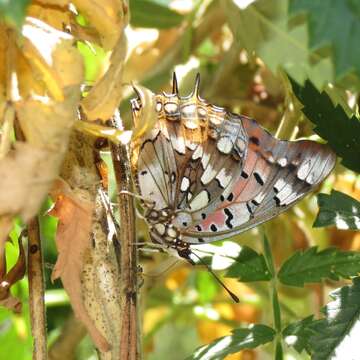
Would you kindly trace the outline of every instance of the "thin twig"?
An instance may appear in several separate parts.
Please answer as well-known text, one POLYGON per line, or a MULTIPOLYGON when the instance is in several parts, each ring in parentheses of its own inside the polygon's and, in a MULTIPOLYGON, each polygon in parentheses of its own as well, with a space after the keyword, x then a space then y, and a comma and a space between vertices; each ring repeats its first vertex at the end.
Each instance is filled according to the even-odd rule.
MULTIPOLYGON (((120 296, 121 314, 120 355, 121 360, 140 360, 140 327, 138 324, 138 299, 137 292, 138 288, 137 284, 138 276, 138 261, 137 246, 134 245, 136 241, 135 224, 135 211, 132 196, 121 191, 126 191, 132 193, 131 167, 129 157, 128 147, 122 144, 118 145, 112 144, 111 148, 113 163, 117 185, 119 209, 121 222, 121 230, 119 236, 121 243, 120 270, 120 280, 121 292, 120 296)), ((112 120, 112 125, 118 129, 122 130, 122 121, 118 112, 112 120)))
POLYGON ((47 348, 46 325, 46 321, 44 295, 45 288, 44 283, 43 262, 40 238, 38 217, 36 217, 29 221, 28 228, 28 270, 29 292, 29 300, 30 314, 31 328, 33 339, 33 360, 43 360, 47 359, 47 348))

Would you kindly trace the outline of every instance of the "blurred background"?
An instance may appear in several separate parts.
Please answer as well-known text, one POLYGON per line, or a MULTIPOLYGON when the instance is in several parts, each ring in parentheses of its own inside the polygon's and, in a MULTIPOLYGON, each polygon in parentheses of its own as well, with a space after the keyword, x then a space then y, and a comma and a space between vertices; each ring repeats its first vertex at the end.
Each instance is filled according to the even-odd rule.
MULTIPOLYGON (((212 103, 254 118, 274 135, 284 139, 307 138, 319 140, 312 130, 313 125, 303 116, 291 90, 285 72, 301 83, 308 77, 318 89, 325 89, 336 104, 340 104, 349 114, 357 111, 359 82, 349 63, 340 63, 342 47, 321 46, 321 35, 309 33, 309 22, 325 20, 319 9, 317 18, 315 9, 311 16, 287 0, 130 0, 130 24, 127 28, 128 48, 124 72, 124 83, 136 82, 155 92, 170 90, 172 71, 177 73, 181 95, 187 95, 193 88, 196 72, 201 74, 201 96, 212 103)), ((171 259, 167 255, 155 252, 141 252, 142 275, 143 343, 145 360, 182 360, 200 346, 229 333, 232 328, 251 323, 272 323, 271 308, 267 284, 261 282, 241 283, 234 279, 224 278, 224 283, 240 297, 240 304, 235 304, 206 269, 171 259)), ((271 243, 276 265, 280 264, 296 250, 316 245, 322 248, 333 245, 343 249, 360 250, 360 234, 353 231, 330 228, 311 228, 317 213, 316 194, 311 194, 293 208, 267 224, 266 230, 271 243)), ((41 233, 46 269, 46 302, 49 347, 54 347, 59 336, 70 338, 70 350, 65 359, 96 359, 94 348, 84 329, 74 318, 68 298, 59 280, 52 283, 49 278, 57 255, 54 239, 58 220, 45 214, 52 204, 48 199, 41 211, 41 233)), ((13 286, 13 293, 23 301, 22 314, 14 314, 0 307, 0 358, 13 359, 31 359, 31 339, 29 326, 27 278, 13 286)), ((326 281, 322 284, 302 288, 280 287, 280 299, 285 323, 319 312, 329 291, 339 286, 339 282, 326 281)), ((92 86, 109 66, 110 54, 98 45, 89 41, 79 41, 77 45, 86 65, 86 85, 92 86)), ((318 191, 328 192, 332 187, 360 200, 360 177, 339 165, 318 191)), ((213 245, 204 245, 205 251, 231 253, 242 244, 261 252, 261 237, 257 228, 244 234, 213 245)), ((225 359, 231 360, 271 359, 272 349, 265 346, 259 350, 246 350, 225 359)), ((17 240, 21 230, 20 221, 11 232, 12 243, 6 243, 8 267, 15 263, 18 255, 17 240)), ((132 128, 128 97, 132 95, 125 92, 120 111, 128 129, 132 128)), ((139 219, 137 226, 139 242, 148 239, 146 225, 139 219)), ((219 258, 213 266, 220 276, 226 264, 219 258)), ((109 172, 109 191, 114 197, 114 176, 109 172)), ((286 349, 286 359, 301 359, 294 351, 286 349)), ((76 19, 81 24, 86 24, 87 19, 80 12, 76 19)), ((111 166, 111 156, 105 151, 102 158, 111 166)), ((341 22, 346 23, 346 13, 340 12, 341 22)), ((341 31, 337 22, 333 31, 341 31)))

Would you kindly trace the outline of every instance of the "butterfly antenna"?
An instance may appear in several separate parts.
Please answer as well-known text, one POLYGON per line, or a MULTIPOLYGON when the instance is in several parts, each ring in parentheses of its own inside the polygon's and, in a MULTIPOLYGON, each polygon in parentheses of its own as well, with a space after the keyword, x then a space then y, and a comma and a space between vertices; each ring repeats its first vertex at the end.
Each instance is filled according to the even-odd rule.
POLYGON ((206 267, 207 269, 213 276, 216 280, 224 289, 236 303, 239 303, 240 301, 238 297, 224 284, 221 280, 213 271, 208 264, 205 263, 202 258, 192 251, 191 253, 198 259, 200 263, 206 267))
POLYGON ((178 85, 177 76, 176 78, 176 74, 177 73, 173 72, 173 84, 172 93, 177 95, 179 92, 178 85))

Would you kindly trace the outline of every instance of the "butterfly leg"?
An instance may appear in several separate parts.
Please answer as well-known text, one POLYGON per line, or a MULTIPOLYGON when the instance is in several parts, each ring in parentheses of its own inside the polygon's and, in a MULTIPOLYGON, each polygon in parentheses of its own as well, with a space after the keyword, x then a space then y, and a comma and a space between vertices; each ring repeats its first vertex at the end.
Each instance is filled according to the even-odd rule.
POLYGON ((146 203, 151 204, 149 205, 155 206, 155 201, 149 199, 135 193, 130 192, 125 190, 121 190, 118 194, 120 195, 124 195, 122 194, 133 196, 133 197, 143 201, 146 203))

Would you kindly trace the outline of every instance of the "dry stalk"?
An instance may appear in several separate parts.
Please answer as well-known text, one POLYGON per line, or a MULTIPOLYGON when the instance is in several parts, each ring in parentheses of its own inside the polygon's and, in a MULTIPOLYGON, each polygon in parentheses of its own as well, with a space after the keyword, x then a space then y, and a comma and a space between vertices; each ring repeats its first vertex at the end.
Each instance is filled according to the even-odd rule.
POLYGON ((44 284, 43 261, 40 238, 39 225, 38 217, 36 217, 29 221, 28 228, 28 270, 29 292, 29 302, 30 314, 31 328, 33 339, 33 360, 43 360, 47 359, 47 348, 46 325, 46 320, 44 296, 45 287, 44 284))
MULTIPOLYGON (((120 271, 120 283, 121 291, 120 296, 121 314, 120 360, 136 360, 140 359, 140 328, 138 325, 138 297, 137 293, 138 287, 138 260, 137 247, 134 245, 136 240, 135 225, 135 213, 133 199, 131 195, 121 193, 122 191, 133 192, 132 186, 131 171, 128 148, 126 145, 118 145, 112 144, 111 149, 114 169, 116 177, 121 224, 120 238, 121 244, 120 271)), ((112 120, 112 125, 118 129, 122 130, 122 123, 118 112, 112 120)))

